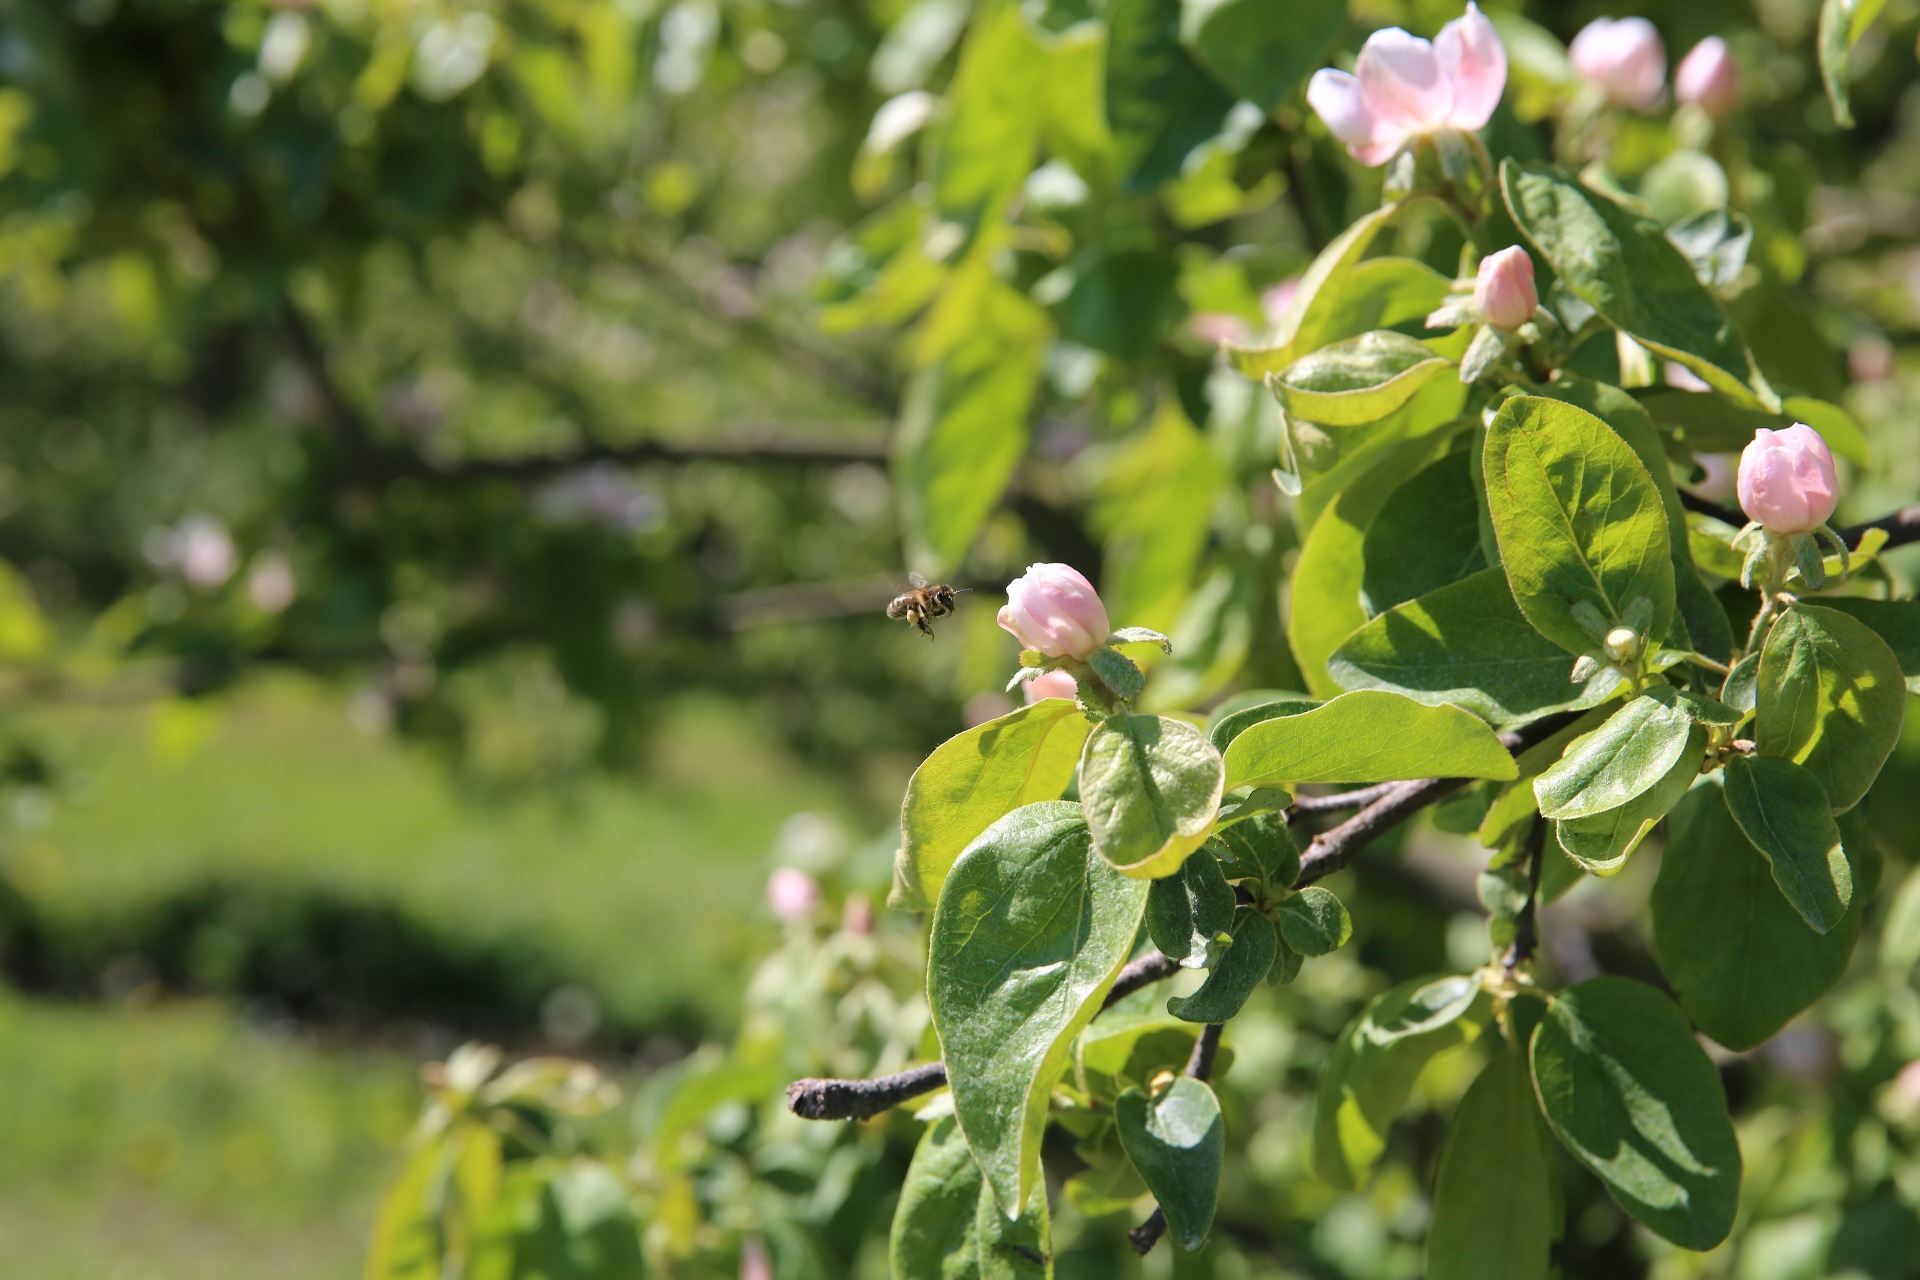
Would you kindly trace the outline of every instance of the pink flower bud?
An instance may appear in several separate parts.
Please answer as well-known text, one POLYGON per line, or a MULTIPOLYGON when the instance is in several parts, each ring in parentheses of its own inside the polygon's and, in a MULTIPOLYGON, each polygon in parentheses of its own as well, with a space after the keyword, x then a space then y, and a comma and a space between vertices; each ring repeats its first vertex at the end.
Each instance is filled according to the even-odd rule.
POLYGON ((1482 320, 1496 328, 1513 329, 1530 319, 1539 303, 1534 278, 1534 267, 1526 250, 1519 246, 1512 246, 1484 257, 1479 264, 1474 291, 1474 305, 1482 320))
POLYGON ((1771 532, 1788 535, 1806 533, 1824 524, 1834 512, 1839 489, 1832 455, 1819 433, 1806 424, 1795 424, 1783 432, 1760 428, 1742 453, 1737 478, 1739 503, 1748 517, 1771 532))
POLYGON ((767 883, 767 902, 774 915, 781 920, 790 922, 805 918, 817 905, 821 897, 818 883, 805 872, 793 867, 780 867, 773 872, 767 883))
POLYGON ((1085 659, 1104 644, 1112 632, 1106 611, 1091 583, 1078 571, 1062 563, 1031 564, 1024 575, 1008 585, 1008 603, 998 611, 997 623, 1026 646, 1047 656, 1085 659))
POLYGON ((1742 89, 1741 75, 1725 41, 1720 36, 1709 36, 1701 41, 1682 59, 1675 73, 1675 94, 1679 102, 1697 106, 1715 118, 1725 118, 1737 107, 1742 89))
POLYGON ((1666 57, 1660 37, 1652 24, 1643 17, 1616 19, 1600 17, 1577 34, 1569 48, 1569 56, 1576 74, 1601 88, 1612 103, 1637 110, 1650 110, 1660 105, 1665 93, 1666 57))
POLYGON ((1491 24, 1472 2, 1461 17, 1446 24, 1432 43, 1396 27, 1374 32, 1363 45, 1353 74, 1331 69, 1316 71, 1308 87, 1308 102, 1360 163, 1382 165, 1417 137, 1445 129, 1472 131, 1484 127, 1503 92, 1507 74, 1507 55, 1491 24))
POLYGON ((1064 670, 1052 670, 1025 682, 1024 689, 1026 700, 1030 703, 1050 698, 1075 698, 1077 694, 1077 683, 1074 677, 1064 670))

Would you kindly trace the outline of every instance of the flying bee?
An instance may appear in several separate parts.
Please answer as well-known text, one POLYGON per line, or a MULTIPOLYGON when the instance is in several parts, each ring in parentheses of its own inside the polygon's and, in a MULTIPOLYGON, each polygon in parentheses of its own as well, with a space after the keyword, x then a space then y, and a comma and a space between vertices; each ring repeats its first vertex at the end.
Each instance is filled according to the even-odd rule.
POLYGON ((886 607, 886 615, 893 619, 905 619, 930 640, 935 637, 930 620, 954 612, 956 595, 970 589, 957 588, 944 584, 929 584, 923 576, 916 572, 910 572, 909 577, 913 589, 894 598, 886 607))

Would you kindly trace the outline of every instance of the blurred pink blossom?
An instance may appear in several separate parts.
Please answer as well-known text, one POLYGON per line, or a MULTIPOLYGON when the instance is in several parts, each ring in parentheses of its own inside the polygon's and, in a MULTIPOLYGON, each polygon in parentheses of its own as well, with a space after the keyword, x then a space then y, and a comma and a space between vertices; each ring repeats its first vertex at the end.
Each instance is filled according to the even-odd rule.
POLYGON ((1008 585, 1008 603, 998 612, 997 623, 1027 647, 1048 656, 1084 659, 1105 644, 1112 631, 1106 611, 1092 584, 1079 572, 1066 564, 1038 563, 1030 566, 1023 576, 1008 585))
POLYGON ((1353 74, 1333 69, 1317 70, 1308 87, 1308 102, 1358 162, 1371 166, 1383 164, 1418 137, 1446 129, 1474 132, 1487 123, 1504 90, 1507 74, 1506 52, 1491 24, 1472 2, 1461 17, 1446 24, 1432 42, 1395 27, 1374 32, 1363 45, 1353 74))
POLYGON ((1569 57, 1577 75, 1601 88, 1613 104, 1643 111, 1657 108, 1665 97, 1666 55, 1657 31, 1649 20, 1638 16, 1621 19, 1599 17, 1580 31, 1569 46, 1569 57))
POLYGON ((1064 670, 1052 670, 1044 673, 1026 682, 1023 687, 1026 700, 1030 703, 1050 698, 1075 698, 1077 694, 1077 683, 1073 676, 1064 670))
POLYGON ((1675 96, 1679 102, 1697 106, 1715 118, 1725 118, 1738 106, 1742 88, 1740 72, 1724 39, 1716 35, 1704 38, 1682 59, 1675 73, 1675 96))
POLYGON ((819 902, 821 895, 818 883, 805 872, 793 867, 780 867, 769 876, 766 890, 768 905, 777 918, 790 922, 802 919, 811 914, 819 902))

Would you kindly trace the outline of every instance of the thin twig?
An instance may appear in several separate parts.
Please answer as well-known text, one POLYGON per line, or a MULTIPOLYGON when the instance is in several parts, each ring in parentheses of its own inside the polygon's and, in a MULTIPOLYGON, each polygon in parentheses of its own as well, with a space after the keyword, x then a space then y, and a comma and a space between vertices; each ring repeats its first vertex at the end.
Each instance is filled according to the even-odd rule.
MULTIPOLYGON (((1187 1077, 1202 1081, 1208 1081, 1212 1075, 1223 1030, 1223 1024, 1205 1024, 1197 1038, 1184 1072, 1187 1077)), ((1145 1256, 1155 1245, 1164 1233, 1168 1225, 1164 1209, 1158 1205, 1148 1219, 1128 1234, 1129 1243, 1139 1256, 1145 1256)))
POLYGON ((1289 809, 1295 813, 1305 814, 1331 812, 1362 808, 1387 794, 1402 783, 1386 782, 1337 793, 1309 796, 1297 796, 1289 809))
MULTIPOLYGON (((901 1103, 948 1084, 946 1065, 937 1061, 886 1076, 864 1079, 807 1078, 794 1082, 786 1089, 789 1109, 802 1118, 820 1120, 866 1120, 901 1103)), ((1176 962, 1158 951, 1151 951, 1124 965, 1102 1004, 1102 1012, 1143 987, 1169 978, 1180 970, 1176 962)))
POLYGON ((1535 821, 1526 838, 1523 854, 1527 861, 1529 886, 1527 897, 1516 919, 1514 939, 1503 959, 1503 966, 1510 973, 1533 958, 1539 943, 1537 924, 1538 901, 1544 858, 1544 844, 1547 826, 1545 817, 1535 821))
POLYGON ((1391 789, 1346 821, 1314 837, 1301 857, 1301 871, 1292 888, 1302 888, 1340 870, 1364 847, 1417 812, 1465 785, 1468 780, 1463 778, 1431 778, 1392 784, 1391 789))

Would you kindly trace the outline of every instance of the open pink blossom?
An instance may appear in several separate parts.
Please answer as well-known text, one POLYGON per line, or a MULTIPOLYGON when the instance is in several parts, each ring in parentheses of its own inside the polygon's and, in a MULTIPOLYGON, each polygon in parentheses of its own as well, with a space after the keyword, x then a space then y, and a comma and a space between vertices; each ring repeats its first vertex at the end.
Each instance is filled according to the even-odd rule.
POLYGON ((1025 682, 1024 687, 1025 698, 1030 703, 1050 698, 1062 698, 1071 699, 1077 697, 1077 682, 1071 674, 1063 670, 1052 670, 1025 682))
POLYGON ((1724 39, 1718 36, 1709 36, 1702 40, 1682 59, 1675 72, 1675 92, 1678 102, 1697 106, 1715 118, 1724 118, 1738 106, 1742 87, 1740 72, 1724 39))
POLYGON ((1636 110, 1650 110, 1660 105, 1665 96, 1666 54, 1657 31, 1649 20, 1638 16, 1621 19, 1597 18, 1578 33, 1569 47, 1569 58, 1577 75, 1601 88, 1612 103, 1636 110))
POLYGON ((1502 96, 1508 71, 1505 50, 1491 24, 1472 2, 1461 17, 1446 24, 1432 42, 1395 27, 1377 31, 1364 43, 1352 74, 1332 69, 1317 70, 1308 87, 1307 100, 1333 133, 1359 162, 1373 167, 1384 163, 1419 136, 1449 129, 1474 132, 1485 125, 1502 96))
POLYGON ((1530 319, 1538 305, 1533 265, 1527 251, 1519 246, 1511 246, 1482 258, 1477 273, 1474 292, 1474 307, 1484 322, 1499 329, 1513 329, 1530 319))
POLYGON ((1028 648, 1051 657, 1071 657, 1083 660, 1105 644, 1112 631, 1106 611, 1091 583, 1079 572, 1066 564, 1042 563, 1030 565, 1025 574, 1008 586, 1008 603, 998 611, 997 623, 1028 648))
POLYGON ((1826 523, 1837 505, 1838 485, 1832 453, 1818 432, 1806 424, 1795 424, 1783 432, 1760 428, 1742 453, 1737 478, 1737 494, 1746 515, 1772 533, 1789 535, 1806 533, 1826 523))

